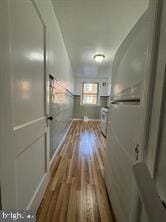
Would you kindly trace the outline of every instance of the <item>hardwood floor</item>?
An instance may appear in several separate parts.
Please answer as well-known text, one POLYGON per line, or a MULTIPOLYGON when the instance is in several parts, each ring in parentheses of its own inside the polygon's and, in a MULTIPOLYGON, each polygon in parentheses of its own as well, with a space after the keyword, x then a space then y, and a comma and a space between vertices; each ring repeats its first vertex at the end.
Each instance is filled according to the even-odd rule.
POLYGON ((58 222, 114 222, 113 217, 106 190, 103 175, 104 171, 103 161, 105 150, 105 139, 100 131, 100 122, 92 122, 74 121, 65 141, 61 149, 57 155, 52 172, 49 185, 37 213, 37 222, 52 222, 50 221, 58 222))

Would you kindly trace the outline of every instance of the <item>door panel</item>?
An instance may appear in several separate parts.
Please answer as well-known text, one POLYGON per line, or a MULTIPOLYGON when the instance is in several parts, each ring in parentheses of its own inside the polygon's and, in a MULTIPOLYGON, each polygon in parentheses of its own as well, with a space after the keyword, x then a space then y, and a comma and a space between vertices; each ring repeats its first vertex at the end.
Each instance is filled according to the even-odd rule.
POLYGON ((132 161, 135 160, 135 151, 134 146, 135 148, 138 142, 139 128, 139 119, 140 109, 139 105, 134 105, 126 104, 128 105, 123 104, 119 104, 117 105, 111 105, 111 114, 112 112, 111 118, 111 122, 112 132, 114 133, 114 137, 116 138, 119 145, 132 161))
POLYGON ((111 105, 109 114, 111 118, 110 119, 107 136, 107 147, 105 161, 105 174, 106 184, 111 202, 115 215, 117 221, 119 222, 130 221, 130 218, 135 189, 134 186, 134 180, 132 170, 132 166, 135 161, 136 156, 134 151, 137 144, 139 124, 139 105, 128 105, 120 104, 118 105, 111 105))
POLYGON ((121 45, 116 53, 113 64, 112 73, 113 71, 112 80, 112 95, 114 96, 120 93, 120 94, 126 92, 130 89, 132 94, 136 94, 137 96, 137 89, 136 92, 132 92, 137 84, 138 84, 143 81, 145 72, 145 64, 147 53, 147 13, 145 13, 133 28, 121 45))
POLYGON ((15 168, 16 200, 16 207, 20 209, 25 209, 30 208, 37 209, 43 193, 46 187, 48 178, 48 153, 47 144, 48 132, 46 110, 46 104, 45 100, 46 96, 46 90, 45 55, 45 27, 36 8, 33 1, 11 0, 13 1, 9 1, 10 46, 11 58, 11 73, 12 85, 11 89, 12 93, 12 107, 14 143, 15 151, 15 168))
POLYGON ((44 28, 32 2, 31 1, 13 0, 9 1, 10 5, 10 10, 11 44, 11 62, 12 68, 13 102, 13 115, 14 127, 27 123, 43 116, 45 108, 44 105, 44 89, 43 91, 45 75, 44 74, 44 28))
POLYGON ((107 188, 109 189, 109 195, 111 202, 115 215, 117 222, 129 221, 130 212, 132 201, 133 184, 132 171, 132 162, 128 160, 127 156, 126 156, 122 150, 118 148, 118 145, 116 141, 112 138, 111 147, 111 152, 106 154, 107 158, 107 160, 105 163, 105 175, 107 188))
POLYGON ((22 152, 39 138, 42 134, 47 133, 47 122, 45 117, 43 117, 20 127, 16 128, 14 128, 14 131, 15 137, 14 137, 16 149, 16 156, 20 154, 22 152))
POLYGON ((26 209, 30 202, 35 190, 37 189, 40 181, 41 181, 46 169, 45 162, 45 135, 43 135, 35 142, 16 158, 16 178, 17 184, 16 182, 17 196, 17 207, 20 209, 26 209))

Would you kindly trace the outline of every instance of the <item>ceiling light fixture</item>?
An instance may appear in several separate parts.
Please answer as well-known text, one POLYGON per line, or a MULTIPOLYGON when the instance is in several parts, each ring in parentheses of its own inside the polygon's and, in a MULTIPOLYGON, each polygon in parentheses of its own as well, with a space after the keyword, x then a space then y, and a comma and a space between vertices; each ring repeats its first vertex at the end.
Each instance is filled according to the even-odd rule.
POLYGON ((106 57, 102 54, 97 54, 93 57, 96 62, 101 63, 105 58, 106 57))

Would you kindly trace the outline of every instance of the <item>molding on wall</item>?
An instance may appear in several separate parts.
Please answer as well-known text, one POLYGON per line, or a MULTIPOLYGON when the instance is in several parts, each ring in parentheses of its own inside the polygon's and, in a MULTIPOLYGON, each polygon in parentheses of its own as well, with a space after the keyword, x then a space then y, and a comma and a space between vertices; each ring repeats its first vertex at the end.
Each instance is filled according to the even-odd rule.
POLYGON ((56 79, 53 75, 49 73, 49 77, 53 80, 55 80, 57 84, 66 90, 69 95, 74 96, 74 94, 71 90, 66 87, 65 86, 65 85, 56 79))
POLYGON ((33 210, 31 209, 35 210, 36 213, 40 204, 46 189, 49 181, 49 177, 48 174, 44 174, 41 180, 41 181, 32 197, 32 199, 30 201, 29 206, 28 204, 27 210, 31 210, 29 209, 33 210))
POLYGON ((70 124, 67 129, 65 134, 57 148, 55 152, 50 161, 50 168, 51 170, 54 166, 54 164, 53 164, 58 152, 61 148, 64 141, 72 125, 73 121, 73 119, 72 119, 70 124))

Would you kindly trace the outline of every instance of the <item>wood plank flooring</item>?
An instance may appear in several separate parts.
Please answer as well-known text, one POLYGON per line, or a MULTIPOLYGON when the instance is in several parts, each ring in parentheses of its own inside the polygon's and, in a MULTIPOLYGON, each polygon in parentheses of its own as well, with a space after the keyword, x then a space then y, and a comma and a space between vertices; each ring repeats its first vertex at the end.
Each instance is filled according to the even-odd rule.
POLYGON ((49 184, 46 192, 37 213, 37 221, 40 222, 112 222, 114 221, 105 186, 103 175, 104 171, 103 160, 105 152, 105 139, 100 131, 100 122, 88 121, 90 122, 74 121, 62 147, 58 153, 53 167, 49 184))

